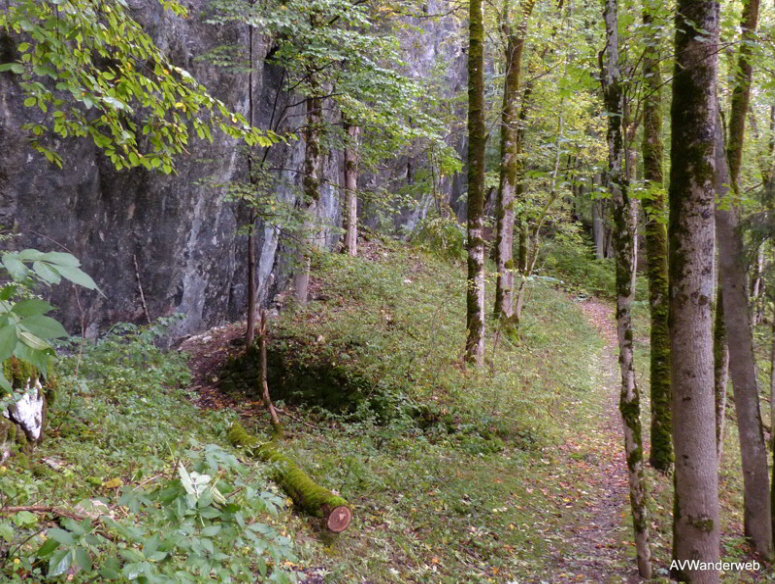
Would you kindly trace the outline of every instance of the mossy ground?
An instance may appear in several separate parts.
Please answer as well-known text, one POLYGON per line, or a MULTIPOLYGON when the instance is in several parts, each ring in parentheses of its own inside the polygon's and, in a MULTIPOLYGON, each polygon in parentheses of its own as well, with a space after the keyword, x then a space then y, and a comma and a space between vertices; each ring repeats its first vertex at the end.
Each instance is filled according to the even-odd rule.
MULTIPOLYGON (((295 352, 308 362, 338 363, 360 379, 366 374, 397 409, 409 403, 433 406, 434 411, 451 412, 458 428, 478 428, 478 432, 450 431, 443 421, 423 429, 409 416, 398 415, 381 425, 378 414, 366 410, 356 419, 319 412, 304 419, 314 428, 289 420, 291 439, 284 445, 287 452, 319 482, 341 493, 354 507, 354 520, 349 530, 332 541, 300 524, 296 525, 308 536, 299 539, 305 562, 328 572, 327 582, 539 582, 552 573, 552 582, 585 581, 572 560, 563 566, 560 559, 574 551, 574 539, 593 520, 599 492, 588 486, 590 473, 599 473, 602 454, 594 437, 604 417, 608 388, 602 380, 601 340, 577 305, 563 292, 541 283, 531 286, 517 344, 499 336, 489 321, 487 364, 481 371, 462 371, 464 339, 464 267, 439 261, 425 254, 386 246, 369 254, 370 260, 328 256, 317 268, 313 300, 307 307, 287 311, 271 326, 279 339, 307 339, 295 352), (498 441, 488 440, 482 428, 490 428, 498 441)), ((605 543, 624 559, 626 534, 619 530, 605 543)))
MULTIPOLYGON (((286 408, 283 450, 317 483, 342 495, 353 507, 353 523, 343 535, 331 536, 314 521, 289 509, 272 521, 293 539, 301 564, 330 582, 502 583, 616 581, 635 569, 624 486, 613 489, 601 476, 624 471, 623 446, 609 417, 618 397, 615 359, 574 299, 544 280, 531 284, 517 342, 507 341, 489 321, 487 364, 481 371, 463 370, 464 266, 392 244, 364 248, 365 258, 326 256, 316 265, 310 305, 289 308, 271 324, 273 339, 292 339, 296 358, 310 365, 328 363, 363 383, 384 408, 396 409, 387 417, 369 405, 342 413, 308 407, 286 408), (589 569, 605 557, 605 572, 593 578, 589 569), (613 520, 601 530, 589 529, 605 515, 613 520)), ((200 410, 192 403, 196 395, 183 389, 189 380, 183 356, 163 354, 148 344, 120 347, 120 337, 64 363, 61 396, 51 411, 47 440, 34 451, 29 467, 10 465, 0 477, 1 505, 41 503, 70 506, 85 498, 100 497, 113 506, 118 502, 115 479, 131 486, 171 473, 182 451, 210 441, 227 446, 226 431, 238 413, 229 408, 200 410), (44 458, 62 466, 54 471, 44 458)), ((739 457, 734 427, 730 422, 722 479, 725 558, 748 558, 741 536, 739 457)), ((664 568, 669 560, 671 487, 669 479, 649 471, 656 566, 664 568)), ((648 387, 646 304, 636 306, 636 362, 640 387, 648 387)), ((272 431, 266 414, 246 401, 240 411, 250 430, 269 438, 272 431)), ((265 487, 270 473, 266 465, 256 464, 256 488, 265 487)))

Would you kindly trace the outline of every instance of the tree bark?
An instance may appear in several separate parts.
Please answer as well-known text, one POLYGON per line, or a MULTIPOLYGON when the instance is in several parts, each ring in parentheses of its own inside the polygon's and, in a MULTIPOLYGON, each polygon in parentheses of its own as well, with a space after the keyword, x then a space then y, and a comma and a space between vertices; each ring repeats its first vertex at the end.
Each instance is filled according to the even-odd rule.
POLYGON ((296 273, 294 277, 294 288, 296 300, 301 304, 306 304, 308 298, 311 263, 311 253, 318 241, 316 213, 320 195, 320 185, 322 173, 323 159, 322 149, 320 141, 323 123, 322 114, 322 98, 314 96, 317 92, 317 85, 314 81, 314 73, 310 73, 310 84, 313 89, 313 96, 307 98, 306 103, 305 153, 303 177, 302 181, 304 217, 303 229, 297 260, 296 273))
MULTIPOLYGON (((651 326, 650 338, 651 424, 651 442, 650 463, 652 467, 664 473, 670 469, 673 459, 671 434, 672 430, 670 378, 670 343, 668 317, 669 311, 668 258, 667 233, 665 220, 667 216, 662 165, 664 152, 662 137, 662 79, 660 69, 660 55, 658 46, 648 46, 643 61, 643 72, 647 94, 644 100, 643 119, 644 129, 643 138, 644 177, 650 196, 646 210, 645 240, 647 256, 651 326)), ((644 27, 649 30, 655 26, 651 15, 654 5, 653 0, 645 5, 643 16, 644 27)))
MULTIPOLYGON (((744 515, 745 533, 760 553, 768 556, 772 551, 771 511, 767 457, 761 419, 747 285, 748 267, 743 238, 739 225, 739 210, 734 200, 731 207, 719 206, 716 215, 721 281, 723 293, 724 315, 730 354, 730 375, 732 379, 740 439, 745 490, 745 510, 744 515)), ((738 63, 731 103, 731 109, 725 158, 724 153, 724 138, 720 119, 716 133, 717 195, 721 201, 729 194, 727 185, 731 185, 736 201, 740 195, 740 179, 746 119, 750 98, 752 71, 750 60, 758 20, 759 0, 750 0, 743 6, 742 39, 738 54, 738 63)))
MULTIPOLYGON (((248 347, 253 343, 255 334, 256 301, 257 297, 255 236, 254 232, 256 217, 255 209, 251 208, 249 215, 250 216, 247 246, 247 268, 248 272, 247 309, 246 343, 248 347)), ((248 121, 253 128, 255 121, 253 64, 254 56, 254 26, 249 24, 248 37, 249 48, 248 99, 248 121)), ((253 174, 253 148, 248 146, 247 166, 248 170, 248 180, 255 189, 255 178, 253 174)))
POLYGON ((595 255, 596 259, 605 259, 605 207, 603 199, 594 199, 592 205, 593 229, 593 236, 595 251, 595 255))
MULTIPOLYGON (((726 209, 720 206, 716 210, 716 222, 720 279, 722 291, 724 320, 729 351, 729 371, 732 382, 740 440, 744 485, 744 520, 745 534, 762 554, 768 554, 772 547, 771 512, 767 456, 762 427, 748 300, 746 256, 737 211, 734 206, 726 209)), ((717 149, 716 169, 717 181, 717 195, 720 200, 728 199, 729 183, 734 184, 734 180, 729 174, 724 150, 723 133, 720 120, 716 131, 717 149)))
POLYGON ((467 303, 467 325, 466 362, 480 366, 484 363, 485 333, 485 244, 483 230, 483 213, 485 190, 485 153, 486 137, 484 99, 484 36, 482 0, 471 0, 470 5, 468 72, 469 76, 468 85, 468 135, 469 139, 468 156, 467 246, 468 250, 467 303))
POLYGON ((282 439, 284 435, 284 430, 273 404, 269 390, 268 383, 268 364, 267 357, 268 335, 268 316, 267 311, 262 309, 260 313, 259 338, 260 366, 260 378, 262 400, 270 416, 271 422, 273 429, 273 437, 277 439, 282 439))
MULTIPOLYGON (((695 560, 714 563, 719 561, 718 486, 718 471, 715 447, 715 413, 713 387, 712 317, 715 189, 714 184, 714 132, 717 114, 716 92, 718 61, 718 3, 711 0, 678 0, 676 12, 675 58, 671 120, 671 170, 669 190, 669 260, 671 363, 673 419, 682 423, 673 425, 673 440, 675 452, 675 493, 673 557, 680 561, 695 560)), ((719 582, 719 572, 693 570, 685 567, 671 571, 673 576, 692 583, 715 584, 719 582)))
POLYGON ((722 457, 725 426, 729 364, 729 350, 727 340, 726 329, 724 324, 723 293, 719 282, 717 289, 717 298, 715 308, 714 345, 714 379, 716 414, 716 449, 719 465, 722 457))
POLYGON ((635 380, 633 353, 633 334, 630 310, 635 281, 636 237, 636 212, 635 201, 629 195, 626 177, 622 174, 625 152, 622 122, 624 103, 618 49, 618 27, 617 0, 606 0, 604 14, 606 29, 605 63, 602 72, 603 94, 608 121, 609 184, 614 208, 617 302, 616 318, 620 357, 621 379, 620 409, 624 425, 625 451, 627 461, 630 497, 639 575, 648 580, 651 576, 651 568, 648 517, 642 448, 639 392, 635 380))
POLYGON ((345 250, 353 257, 357 256, 357 186, 358 168, 356 150, 357 152, 357 142, 360 128, 345 120, 344 125, 348 141, 344 150, 345 214, 345 250))
POLYGON ((536 0, 524 0, 521 6, 523 14, 521 22, 516 30, 510 20, 508 4, 503 3, 504 21, 502 26, 506 47, 505 59, 506 71, 501 119, 501 156, 500 181, 496 197, 496 234, 495 257, 497 273, 494 314, 508 326, 513 316, 514 304, 513 292, 514 284, 513 240, 514 228, 514 207, 516 186, 521 173, 520 139, 518 105, 519 99, 522 57, 529 18, 536 0))

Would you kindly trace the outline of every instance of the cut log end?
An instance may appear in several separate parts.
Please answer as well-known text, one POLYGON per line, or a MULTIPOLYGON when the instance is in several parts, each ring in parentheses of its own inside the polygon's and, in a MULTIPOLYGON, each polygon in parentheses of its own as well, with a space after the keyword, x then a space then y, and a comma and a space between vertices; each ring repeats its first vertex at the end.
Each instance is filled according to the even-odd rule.
POLYGON ((327 521, 327 526, 330 531, 336 533, 340 533, 346 530, 350 524, 352 517, 351 510, 346 506, 337 506, 330 514, 327 521))

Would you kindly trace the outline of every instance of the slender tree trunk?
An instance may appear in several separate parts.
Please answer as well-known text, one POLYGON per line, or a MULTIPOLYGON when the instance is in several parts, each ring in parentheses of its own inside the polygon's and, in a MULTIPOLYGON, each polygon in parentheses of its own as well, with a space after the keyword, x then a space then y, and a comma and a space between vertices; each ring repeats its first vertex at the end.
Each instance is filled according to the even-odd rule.
POLYGON ((717 287, 717 293, 715 309, 714 344, 714 378, 716 413, 716 448, 719 466, 723 452, 723 444, 725 427, 729 363, 729 352, 725 325, 724 324, 723 293, 720 283, 717 287))
MULTIPOLYGON (((651 324, 650 340, 651 420, 651 442, 650 465, 663 473, 668 471, 673 461, 671 433, 670 342, 668 319, 669 305, 667 229, 665 221, 667 217, 662 164, 664 151, 662 139, 662 78, 660 70, 660 55, 658 46, 649 46, 643 60, 643 71, 647 95, 644 101, 643 118, 644 129, 643 137, 644 178, 651 195, 646 213, 645 231, 651 324)), ((651 13, 655 6, 653 0, 644 7, 643 22, 647 30, 653 29, 654 25, 651 13)))
MULTIPOLYGON (((724 315, 730 354, 730 374, 732 379, 740 439, 745 490, 745 532, 759 552, 768 556, 772 550, 771 512, 767 456, 761 420, 749 307, 747 283, 748 270, 742 233, 739 227, 739 211, 734 203, 730 208, 717 208, 716 215, 721 281, 723 293, 724 315)), ((738 55, 738 67, 732 96, 726 156, 728 163, 728 177, 724 157, 723 142, 724 138, 720 119, 716 133, 717 149, 717 187, 719 199, 727 195, 727 185, 731 185, 736 199, 740 196, 740 178, 746 119, 750 97, 752 70, 750 59, 758 18, 759 0, 749 0, 743 7, 742 38, 738 55)))
POLYGON ((251 211, 250 229, 248 233, 247 250, 248 290, 247 325, 245 342, 248 347, 254 342, 255 334, 255 323, 257 292, 256 275, 257 266, 256 257, 254 228, 255 224, 255 213, 251 211))
POLYGON ((762 314, 760 298, 763 287, 764 251, 764 246, 760 244, 757 251, 757 258, 754 270, 754 274, 751 280, 751 302, 752 306, 751 317, 752 326, 756 326, 759 322, 762 314))
MULTIPOLYGON (((256 219, 255 209, 251 207, 250 213, 247 249, 248 288, 247 309, 246 348, 253 344, 255 334, 256 303, 257 297, 255 235, 254 231, 256 219)), ((253 77, 254 59, 254 27, 250 24, 248 37, 249 47, 248 102, 248 120, 251 126, 255 126, 254 107, 254 81, 253 77)), ((253 174, 253 148, 249 146, 247 161, 249 183, 255 188, 255 178, 253 174)))
MULTIPOLYGON (((724 209, 720 207, 716 210, 716 224, 719 253, 719 269, 723 303, 724 321, 729 351, 729 371, 732 381, 740 440, 745 496, 744 526, 746 535, 761 553, 768 554, 772 546, 772 531, 770 523, 770 498, 767 456, 762 427, 750 322, 746 278, 748 270, 745 260, 745 252, 736 209, 724 209)), ((720 120, 716 134, 718 145, 716 165, 718 199, 728 197, 728 185, 734 183, 728 172, 723 145, 723 134, 720 120)))
MULTIPOLYGON (((540 249, 540 231, 546 219, 551 208, 558 196, 557 182, 562 152, 561 144, 563 136, 564 122, 564 115, 560 113, 558 123, 557 138, 555 144, 555 159, 549 191, 549 198, 540 215, 535 222, 527 237, 528 244, 526 252, 527 256, 525 266, 521 271, 521 280, 517 292, 517 297, 513 320, 516 324, 520 322, 524 303, 526 285, 536 266, 540 249)), ((563 111, 563 102, 561 102, 559 111, 563 111)))
POLYGON ((320 139, 323 126, 322 111, 323 99, 314 96, 318 91, 314 78, 314 73, 310 73, 310 82, 313 96, 306 99, 305 157, 302 183, 304 215, 303 235, 300 244, 297 269, 294 279, 295 299, 302 304, 306 304, 308 298, 311 263, 311 251, 317 245, 318 239, 316 215, 320 194, 320 184, 322 175, 323 157, 320 139))
POLYGON ((506 72, 501 120, 501 157, 500 180, 496 198, 496 238, 495 255, 497 274, 494 314, 508 326, 513 314, 514 263, 513 258, 514 209, 516 187, 521 171, 519 118, 518 109, 522 58, 529 17, 536 0, 525 0, 522 5, 522 21, 515 31, 509 17, 509 7, 505 2, 503 8, 504 13, 503 34, 506 41, 506 72))
MULTIPOLYGON (((518 322, 521 317, 524 300, 524 288, 523 283, 528 270, 530 244, 531 243, 529 222, 524 212, 517 216, 517 223, 519 234, 519 242, 517 264, 517 272, 520 276, 520 284, 517 295, 514 301, 514 314, 518 322)), ((522 95, 522 103, 519 118, 517 143, 518 147, 517 157, 519 161, 515 195, 515 203, 521 203, 524 208, 526 193, 524 171, 525 170, 522 152, 525 136, 532 88, 532 84, 529 80, 522 95)))
POLYGON ((344 124, 348 139, 344 152, 345 209, 345 250, 353 257, 357 256, 357 186, 358 170, 356 150, 360 128, 345 121, 344 124))
POLYGON ((605 218, 604 201, 601 199, 595 199, 592 204, 593 224, 593 236, 595 251, 595 255, 596 259, 603 259, 605 256, 605 218))
POLYGON ((616 317, 620 356, 621 380, 620 409, 624 425, 625 449, 628 469, 629 487, 639 576, 647 579, 651 577, 651 567, 646 489, 642 448, 639 392, 635 380, 633 353, 633 334, 630 310, 635 280, 636 237, 636 203, 629 195, 626 177, 622 175, 625 154, 623 130, 623 91, 618 59, 618 27, 617 0, 606 0, 604 14, 606 29, 605 65, 601 77, 603 84, 603 93, 608 120, 609 183, 614 207, 617 299, 616 317))
POLYGON ((483 219, 485 172, 485 154, 486 136, 484 102, 484 36, 482 0, 471 0, 470 5, 468 72, 469 76, 468 85, 469 104, 468 119, 468 134, 469 138, 468 159, 467 241, 468 253, 467 302, 467 323, 466 362, 482 366, 484 360, 485 332, 485 244, 483 230, 483 219))
MULTIPOLYGON (((716 90, 718 62, 718 3, 712 0, 678 0, 676 12, 675 61, 671 115, 671 170, 669 192, 669 258, 671 369, 673 416, 673 439, 675 454, 675 496, 673 557, 679 561, 696 560, 715 564, 719 559, 719 539, 718 470, 715 446, 715 408, 713 391, 712 314, 715 192, 714 183, 714 132, 717 114, 716 90)), ((685 567, 673 571, 673 575, 691 583, 714 584, 719 582, 719 572, 693 570, 685 567)))

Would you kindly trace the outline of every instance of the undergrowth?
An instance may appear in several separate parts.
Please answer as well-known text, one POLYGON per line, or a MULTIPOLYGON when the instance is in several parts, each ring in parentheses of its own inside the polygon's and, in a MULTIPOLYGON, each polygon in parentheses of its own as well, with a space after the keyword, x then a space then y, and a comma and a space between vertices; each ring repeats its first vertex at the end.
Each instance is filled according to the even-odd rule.
POLYGON ((491 321, 485 368, 466 371, 461 361, 464 342, 464 268, 419 251, 386 244, 367 251, 372 260, 329 255, 318 259, 313 299, 307 306, 285 311, 273 325, 272 341, 288 345, 285 358, 324 371, 336 364, 339 379, 356 376, 373 394, 354 412, 308 411, 303 424, 291 424, 295 438, 286 445, 290 454, 316 477, 356 506, 352 528, 322 548, 314 541, 304 540, 298 553, 331 582, 483 582, 538 581, 545 564, 563 553, 567 526, 577 520, 576 498, 581 498, 582 476, 559 465, 555 446, 597 424, 601 413, 600 385, 593 368, 602 343, 576 306, 561 292, 542 282, 531 283, 517 343, 500 336, 491 321), (427 423, 418 423, 417 411, 427 413, 427 423))
MULTIPOLYGON (((357 378, 367 396, 352 409, 298 408, 287 418, 284 451, 317 482, 353 503, 354 521, 346 533, 333 537, 308 518, 288 512, 264 465, 241 460, 223 438, 235 412, 197 410, 184 388, 189 379, 183 356, 158 350, 153 343, 157 331, 124 326, 94 345, 76 343, 62 365, 60 397, 50 413, 46 439, 27 460, 12 458, 0 479, 0 507, 44 505, 85 517, 82 521, 33 511, 4 513, 0 520, 1 575, 13 582, 205 582, 293 580, 300 564, 319 582, 481 582, 540 581, 546 566, 554 564, 568 546, 569 532, 588 516, 589 494, 583 483, 595 453, 578 447, 579 462, 565 467, 559 446, 593 431, 599 423, 605 389, 596 370, 602 342, 564 292, 540 281, 529 284, 524 318, 516 341, 501 337, 491 321, 486 366, 478 372, 463 368, 465 268, 418 251, 387 243, 364 250, 370 259, 331 255, 318 257, 311 301, 306 307, 291 307, 272 323, 272 347, 292 362, 323 372, 334 366, 341 379, 357 378), (107 515, 91 521, 94 508, 107 515)), ((269 424, 261 416, 245 421, 257 433, 269 436, 269 424)))
POLYGON ((194 407, 184 389, 190 377, 184 355, 161 352, 153 343, 162 330, 159 326, 143 329, 121 324, 97 344, 73 344, 73 355, 59 362, 60 400, 50 409, 45 441, 29 456, 13 456, 0 471, 0 580, 11 582, 135 582, 142 583, 253 582, 257 573, 282 583, 293 579, 279 567, 292 559, 291 540, 273 525, 286 501, 268 488, 263 468, 241 464, 233 453, 215 444, 229 422, 229 413, 203 413, 194 407), (54 509, 42 514, 40 506, 54 509), (10 514, 8 508, 23 508, 10 514))

